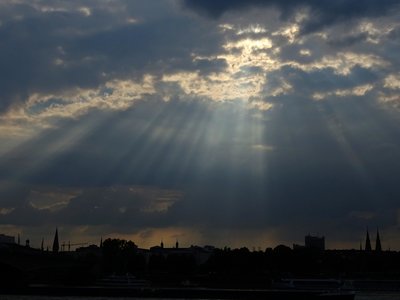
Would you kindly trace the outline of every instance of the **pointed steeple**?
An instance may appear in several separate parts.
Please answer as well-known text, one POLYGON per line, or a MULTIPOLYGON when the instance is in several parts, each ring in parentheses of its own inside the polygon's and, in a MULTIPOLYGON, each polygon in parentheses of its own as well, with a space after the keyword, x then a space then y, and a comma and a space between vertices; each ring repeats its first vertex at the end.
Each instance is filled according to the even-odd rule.
POLYGON ((369 234, 368 228, 367 227, 366 240, 365 247, 365 251, 370 252, 372 250, 371 245, 369 234))
POLYGON ((177 239, 176 241, 176 244, 175 245, 177 250, 179 247, 179 243, 177 239))
POLYGON ((41 251, 44 251, 44 238, 42 238, 41 247, 41 251))
POLYGON ((52 251, 55 253, 58 253, 59 249, 59 243, 58 234, 58 230, 56 227, 56 230, 54 238, 52 251))
POLYGON ((379 231, 377 227, 376 245, 375 248, 376 253, 377 252, 381 252, 382 250, 380 238, 379 231))

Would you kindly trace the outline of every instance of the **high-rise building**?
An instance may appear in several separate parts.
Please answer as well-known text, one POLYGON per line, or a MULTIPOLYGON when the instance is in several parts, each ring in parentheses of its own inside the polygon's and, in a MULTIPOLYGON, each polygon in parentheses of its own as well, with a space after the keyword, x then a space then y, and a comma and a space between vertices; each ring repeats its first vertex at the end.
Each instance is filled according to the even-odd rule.
POLYGON ((325 237, 321 237, 308 235, 306 236, 305 237, 305 247, 311 249, 321 250, 325 250, 325 237))

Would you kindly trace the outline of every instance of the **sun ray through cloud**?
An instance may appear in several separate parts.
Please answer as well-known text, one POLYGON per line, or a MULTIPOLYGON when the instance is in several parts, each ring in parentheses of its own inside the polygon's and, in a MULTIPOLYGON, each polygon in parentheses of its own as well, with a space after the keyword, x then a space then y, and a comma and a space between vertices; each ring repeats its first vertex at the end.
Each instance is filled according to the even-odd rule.
POLYGON ((326 235, 329 247, 347 246, 363 232, 366 226, 378 226, 391 238, 392 249, 400 249, 400 239, 395 238, 399 223, 397 214, 399 192, 396 180, 400 175, 400 78, 399 73, 400 23, 399 4, 392 0, 347 3, 343 1, 203 1, 91 1, 63 2, 18 0, 0 2, 0 218, 1 230, 32 235, 33 243, 49 238, 46 227, 57 226, 70 238, 95 240, 97 235, 130 237, 150 246, 164 236, 169 239, 180 237, 190 243, 203 242, 249 246, 260 238, 259 246, 265 248, 274 243, 288 243, 317 228, 326 235))

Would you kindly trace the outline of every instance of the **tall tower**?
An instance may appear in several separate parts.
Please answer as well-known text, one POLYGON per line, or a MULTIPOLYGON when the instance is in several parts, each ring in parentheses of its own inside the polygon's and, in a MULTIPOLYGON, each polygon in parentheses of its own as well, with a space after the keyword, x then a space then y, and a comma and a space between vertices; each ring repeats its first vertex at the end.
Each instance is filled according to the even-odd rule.
POLYGON ((366 240, 365 247, 365 251, 370 252, 372 250, 371 245, 369 234, 368 228, 367 227, 366 240))
POLYGON ((54 238, 52 251, 55 253, 58 253, 59 249, 59 244, 58 233, 58 229, 56 228, 55 234, 54 238))
POLYGON ((377 228, 376 244, 375 249, 376 252, 381 252, 382 250, 380 238, 379 231, 377 228))

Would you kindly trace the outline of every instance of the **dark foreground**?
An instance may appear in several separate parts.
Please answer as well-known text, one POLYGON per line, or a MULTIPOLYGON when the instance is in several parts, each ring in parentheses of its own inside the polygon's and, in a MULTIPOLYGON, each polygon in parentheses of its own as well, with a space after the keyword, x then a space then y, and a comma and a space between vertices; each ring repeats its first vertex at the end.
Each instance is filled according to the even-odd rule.
POLYGON ((335 293, 331 292, 327 293, 322 291, 274 290, 259 290, 237 289, 220 289, 198 288, 123 288, 101 287, 60 287, 38 286, 32 286, 23 288, 4 288, 0 289, 0 294, 7 295, 63 296, 100 297, 122 297, 145 298, 165 298, 188 299, 275 299, 289 299, 298 300, 305 299, 309 300, 316 299, 336 299, 341 300, 354 299, 354 293, 350 292, 335 293))

